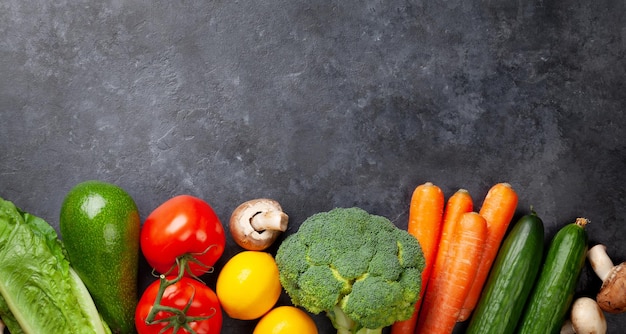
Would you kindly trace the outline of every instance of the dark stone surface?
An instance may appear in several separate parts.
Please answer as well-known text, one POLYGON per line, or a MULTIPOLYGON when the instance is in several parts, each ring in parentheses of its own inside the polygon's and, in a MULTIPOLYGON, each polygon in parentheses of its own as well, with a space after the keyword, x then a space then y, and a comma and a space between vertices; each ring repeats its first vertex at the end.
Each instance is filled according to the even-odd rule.
MULTIPOLYGON (((624 1, 447 1, 436 4, 425 1, 163 1, 6 1, 0 4, 0 195, 56 226, 63 195, 75 184, 86 179, 100 179, 122 185, 136 200, 143 217, 163 201, 177 194, 189 193, 206 199, 226 224, 233 209, 243 201, 260 196, 276 198, 291 216, 292 231, 309 215, 338 206, 357 206, 387 217, 406 228, 408 201, 414 187, 428 180, 438 184, 449 197, 457 188, 468 188, 478 205, 492 183, 509 181, 520 193, 519 216, 533 208, 545 220, 547 238, 579 215, 592 219, 588 229, 591 243, 605 243, 616 262, 626 260, 623 217, 626 210, 625 90, 626 14, 624 1)), ((580 282, 579 295, 593 295, 599 284, 587 265, 580 282)), ((223 333, 250 333, 254 323, 226 319, 223 333)), ((608 316, 610 333, 626 326, 626 317, 608 316)), ((323 334, 331 332, 328 321, 320 316, 317 321, 323 334)), ((239 250, 231 241, 220 265, 239 250)))

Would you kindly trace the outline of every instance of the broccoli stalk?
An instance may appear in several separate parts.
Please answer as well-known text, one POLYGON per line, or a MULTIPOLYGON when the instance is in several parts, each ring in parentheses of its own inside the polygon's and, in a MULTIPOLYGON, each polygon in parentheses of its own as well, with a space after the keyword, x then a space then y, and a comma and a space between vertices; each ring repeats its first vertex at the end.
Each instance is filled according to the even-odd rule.
POLYGON ((423 253, 417 240, 405 231, 398 228, 386 218, 370 214, 360 208, 337 208, 330 211, 316 214, 306 219, 297 232, 287 237, 280 245, 276 255, 276 260, 279 270, 281 283, 294 305, 300 306, 315 314, 325 312, 339 334, 380 334, 384 328, 398 321, 410 318, 414 310, 421 285, 421 271, 424 265, 423 253))
POLYGON ((339 306, 335 306, 332 311, 327 313, 337 331, 338 334, 382 334, 383 327, 375 329, 363 328, 358 328, 356 323, 350 318, 345 314, 339 306))
POLYGON ((338 330, 338 334, 353 334, 356 326, 355 322, 351 319, 343 312, 339 306, 335 306, 332 311, 332 313, 328 312, 329 316, 332 320, 333 326, 338 330))

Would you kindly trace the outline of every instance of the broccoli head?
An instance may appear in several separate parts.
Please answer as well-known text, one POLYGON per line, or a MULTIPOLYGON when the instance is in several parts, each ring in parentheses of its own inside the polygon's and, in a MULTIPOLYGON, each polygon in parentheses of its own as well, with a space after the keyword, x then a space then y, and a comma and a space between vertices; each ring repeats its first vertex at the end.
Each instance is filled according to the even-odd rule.
POLYGON ((382 329, 397 321, 409 319, 414 311, 421 287, 421 272, 424 266, 424 257, 418 241, 406 231, 399 229, 386 218, 371 214, 357 207, 351 208, 336 208, 330 211, 314 214, 304 221, 297 232, 287 237, 278 248, 276 258, 282 285, 294 304, 302 307, 315 314, 326 312, 339 334, 350 333, 382 333, 382 329))

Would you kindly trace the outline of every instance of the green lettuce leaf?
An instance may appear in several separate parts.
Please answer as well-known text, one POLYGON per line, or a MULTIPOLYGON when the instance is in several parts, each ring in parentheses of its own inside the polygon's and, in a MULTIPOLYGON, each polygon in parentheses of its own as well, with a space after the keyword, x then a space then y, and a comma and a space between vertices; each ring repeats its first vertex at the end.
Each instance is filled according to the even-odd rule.
POLYGON ((65 250, 54 229, 42 219, 33 215, 23 212, 12 203, 0 198, 0 316, 12 334, 19 333, 98 333, 103 334, 110 333, 109 328, 102 320, 89 293, 83 283, 74 272, 65 254, 65 250))
POLYGON ((11 330, 11 334, 22 334, 24 333, 19 325, 19 324, 11 312, 5 300, 0 295, 0 318, 4 323, 7 328, 11 330))

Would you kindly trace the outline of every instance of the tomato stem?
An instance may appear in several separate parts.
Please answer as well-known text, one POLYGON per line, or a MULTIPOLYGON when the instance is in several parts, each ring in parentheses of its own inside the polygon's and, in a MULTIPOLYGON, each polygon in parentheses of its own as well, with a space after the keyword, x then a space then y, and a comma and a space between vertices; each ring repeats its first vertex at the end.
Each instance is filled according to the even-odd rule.
POLYGON ((211 308, 212 314, 204 316, 188 316, 187 312, 192 305, 195 294, 195 288, 183 310, 173 307, 165 306, 161 304, 162 297, 166 289, 171 285, 175 284, 181 280, 184 275, 184 271, 181 270, 175 278, 167 280, 165 273, 159 276, 160 282, 159 289, 152 308, 146 318, 146 324, 151 325, 162 323, 168 323, 159 333, 165 333, 168 329, 172 328, 172 333, 176 334, 181 327, 191 334, 197 334, 189 325, 189 323, 209 319, 215 315, 217 311, 215 308, 211 308), (155 319, 159 312, 163 312, 172 314, 171 316, 160 319, 155 319))
POLYGON ((191 264, 194 264, 206 270, 202 274, 213 273, 214 267, 205 264, 196 258, 205 254, 212 248, 218 245, 212 244, 207 247, 206 249, 201 252, 190 253, 186 253, 176 258, 176 262, 164 275, 168 276, 176 269, 179 277, 186 273, 191 277, 203 283, 205 283, 195 274, 194 274, 191 268, 191 264))
POLYGON ((213 313, 205 316, 189 316, 186 314, 192 304, 195 293, 195 289, 188 302, 182 310, 177 308, 165 306, 161 304, 162 297, 168 286, 178 283, 186 274, 200 282, 205 283, 191 271, 190 262, 206 269, 205 273, 211 273, 214 268, 203 263, 195 257, 206 254, 211 248, 218 246, 213 244, 207 247, 204 251, 197 253, 186 253, 176 258, 176 264, 169 270, 165 273, 158 276, 160 281, 159 289, 152 308, 145 320, 146 324, 151 325, 162 323, 168 323, 159 333, 165 333, 168 329, 172 329, 172 333, 176 334, 179 329, 184 328, 189 334, 197 334, 188 324, 192 322, 206 320, 214 316, 217 311, 214 307, 211 309, 213 313), (155 319, 159 312, 165 312, 173 315, 160 319, 155 319), (166 277, 176 269, 178 269, 176 277, 170 279, 166 277))

